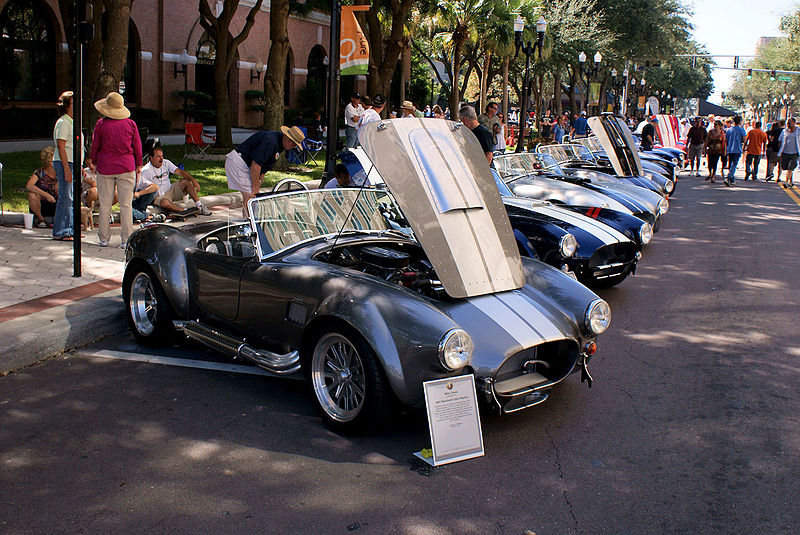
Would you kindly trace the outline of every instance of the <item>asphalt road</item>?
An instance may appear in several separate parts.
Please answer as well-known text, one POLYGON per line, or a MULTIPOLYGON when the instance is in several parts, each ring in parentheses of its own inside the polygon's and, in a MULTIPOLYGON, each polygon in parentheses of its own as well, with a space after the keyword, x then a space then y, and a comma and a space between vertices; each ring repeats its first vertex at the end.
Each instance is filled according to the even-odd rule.
MULTIPOLYGON (((351 439, 332 434, 323 427, 303 383, 243 374, 99 358, 86 355, 99 350, 142 352, 128 337, 115 338, 0 378, 0 533, 254 533, 347 533, 456 534, 685 533, 794 533, 800 513, 800 380, 800 337, 797 332, 800 309, 800 207, 775 184, 742 183, 731 189, 690 178, 681 181, 664 224, 649 247, 635 277, 602 294, 612 305, 614 318, 593 362, 594 388, 588 389, 574 374, 540 406, 506 417, 483 417, 486 457, 430 469, 410 455, 430 443, 423 412, 412 411, 398 418, 384 435, 351 439)), ((193 348, 163 354, 205 359, 207 352, 193 348)))

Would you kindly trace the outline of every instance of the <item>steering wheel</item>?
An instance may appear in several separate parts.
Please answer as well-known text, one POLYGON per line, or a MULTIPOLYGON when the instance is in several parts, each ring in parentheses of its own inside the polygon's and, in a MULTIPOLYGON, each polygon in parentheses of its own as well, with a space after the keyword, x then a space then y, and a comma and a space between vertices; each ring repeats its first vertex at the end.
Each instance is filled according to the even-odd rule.
POLYGON ((273 193, 297 191, 308 190, 307 186, 302 182, 296 179, 292 178, 287 178, 280 181, 274 185, 271 192, 273 193))

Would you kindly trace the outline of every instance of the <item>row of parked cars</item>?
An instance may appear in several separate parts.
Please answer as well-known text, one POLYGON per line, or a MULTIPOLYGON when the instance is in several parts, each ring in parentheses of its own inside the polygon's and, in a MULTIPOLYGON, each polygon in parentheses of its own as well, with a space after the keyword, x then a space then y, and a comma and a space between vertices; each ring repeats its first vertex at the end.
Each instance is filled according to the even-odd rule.
POLYGON ((248 220, 206 222, 179 228, 161 224, 146 225, 129 238, 122 291, 132 332, 140 342, 151 344, 175 343, 176 337, 189 338, 278 375, 303 377, 326 425, 342 433, 373 431, 387 423, 398 405, 423 406, 423 381, 472 373, 481 404, 504 415, 545 401, 553 387, 575 372, 590 385, 589 362, 598 348, 597 337, 611 325, 611 307, 593 291, 620 283, 632 273, 666 213, 677 182, 676 161, 665 156, 644 167, 629 131, 617 118, 606 116, 590 120, 595 136, 578 144, 541 147, 534 153, 498 155, 490 168, 476 138, 459 123, 434 119, 399 119, 368 124, 359 133, 360 147, 341 154, 357 187, 321 190, 277 191, 250 200, 248 220))

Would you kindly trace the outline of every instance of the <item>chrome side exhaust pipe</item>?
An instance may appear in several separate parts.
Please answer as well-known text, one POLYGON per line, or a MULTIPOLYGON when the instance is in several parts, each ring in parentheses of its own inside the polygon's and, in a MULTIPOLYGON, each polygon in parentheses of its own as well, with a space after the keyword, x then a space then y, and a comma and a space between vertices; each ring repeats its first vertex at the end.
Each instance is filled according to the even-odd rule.
POLYGON ((280 375, 286 375, 294 373, 300 370, 300 359, 299 352, 295 350, 285 354, 280 354, 265 350, 252 347, 243 340, 221 331, 201 324, 195 321, 187 321, 185 322, 174 322, 176 328, 183 331, 186 336, 236 358, 242 358, 272 373, 280 375))

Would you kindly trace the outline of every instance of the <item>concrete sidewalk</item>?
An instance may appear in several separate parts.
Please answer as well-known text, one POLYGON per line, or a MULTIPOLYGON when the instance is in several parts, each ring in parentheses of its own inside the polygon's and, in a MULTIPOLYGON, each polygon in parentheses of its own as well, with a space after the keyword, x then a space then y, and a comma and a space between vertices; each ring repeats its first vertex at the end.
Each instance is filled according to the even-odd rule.
MULTIPOLYGON (((99 247, 97 229, 82 232, 84 237, 81 241, 81 277, 73 277, 73 242, 53 241, 51 228, 22 229, 22 214, 6 212, 4 226, 0 226, 0 374, 14 370, 59 353, 123 331, 127 326, 121 295, 121 284, 124 266, 124 251, 119 248, 119 225, 113 225, 110 247, 99 247)), ((218 218, 241 218, 241 193, 232 193, 202 197, 203 203, 213 211, 212 215, 189 218, 185 224, 218 218)))

